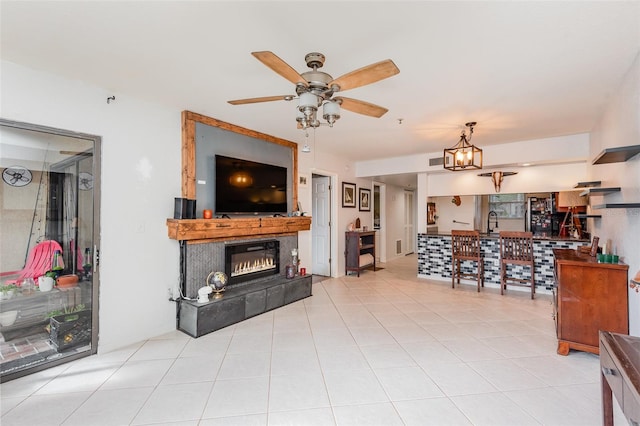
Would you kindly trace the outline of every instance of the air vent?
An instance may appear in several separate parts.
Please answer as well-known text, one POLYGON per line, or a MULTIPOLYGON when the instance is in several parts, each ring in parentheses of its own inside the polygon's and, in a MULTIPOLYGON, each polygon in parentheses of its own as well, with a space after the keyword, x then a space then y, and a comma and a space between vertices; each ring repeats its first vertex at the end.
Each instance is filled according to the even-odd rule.
POLYGON ((430 158, 429 161, 429 166, 434 166, 443 165, 443 157, 437 157, 435 158, 430 158))
POLYGON ((400 240, 396 240, 396 254, 398 255, 402 254, 402 241, 400 240))

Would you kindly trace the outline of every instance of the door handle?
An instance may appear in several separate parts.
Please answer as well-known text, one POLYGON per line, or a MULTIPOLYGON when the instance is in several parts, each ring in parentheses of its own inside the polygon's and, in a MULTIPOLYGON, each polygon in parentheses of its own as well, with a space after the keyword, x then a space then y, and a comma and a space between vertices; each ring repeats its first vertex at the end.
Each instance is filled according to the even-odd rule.
POLYGON ((602 372, 604 375, 608 375, 615 376, 617 371, 611 368, 606 367, 602 367, 602 372))

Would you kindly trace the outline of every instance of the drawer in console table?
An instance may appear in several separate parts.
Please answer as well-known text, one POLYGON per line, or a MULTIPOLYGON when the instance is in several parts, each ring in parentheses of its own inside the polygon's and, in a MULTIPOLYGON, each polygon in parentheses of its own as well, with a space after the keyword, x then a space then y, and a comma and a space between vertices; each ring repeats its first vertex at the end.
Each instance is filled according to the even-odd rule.
POLYGON ((613 425, 613 395, 616 399, 630 425, 636 426, 640 425, 640 338, 626 335, 601 331, 599 335, 602 396, 603 424, 609 426, 613 425))

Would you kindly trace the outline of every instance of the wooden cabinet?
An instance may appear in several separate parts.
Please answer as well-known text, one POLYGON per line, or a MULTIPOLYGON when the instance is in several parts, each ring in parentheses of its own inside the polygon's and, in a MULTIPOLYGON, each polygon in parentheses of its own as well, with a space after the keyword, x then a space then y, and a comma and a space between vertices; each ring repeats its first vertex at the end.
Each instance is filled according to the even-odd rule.
POLYGON ((603 425, 610 426, 614 425, 612 394, 615 398, 630 425, 638 425, 640 421, 640 338, 614 333, 600 332, 600 356, 602 399, 603 425))
POLYGON ((345 233, 345 276, 349 271, 356 272, 358 277, 361 270, 372 267, 375 272, 376 268, 376 255, 375 248, 376 246, 375 231, 367 231, 361 232, 356 231, 345 233))
POLYGON ((556 288, 554 292, 554 306, 558 344, 557 353, 561 355, 567 355, 570 349, 579 350, 599 354, 599 330, 628 334, 628 300, 627 281, 628 265, 621 264, 598 263, 595 257, 569 249, 554 249, 556 288))

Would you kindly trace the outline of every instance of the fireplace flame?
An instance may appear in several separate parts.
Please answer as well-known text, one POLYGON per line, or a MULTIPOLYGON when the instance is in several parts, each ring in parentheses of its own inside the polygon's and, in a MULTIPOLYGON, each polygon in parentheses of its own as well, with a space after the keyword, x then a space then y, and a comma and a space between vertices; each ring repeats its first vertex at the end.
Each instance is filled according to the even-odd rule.
POLYGON ((275 268, 275 264, 273 258, 267 258, 265 259, 257 259, 252 262, 250 261, 242 262, 238 263, 233 266, 233 270, 231 274, 232 277, 237 276, 263 271, 275 268))

